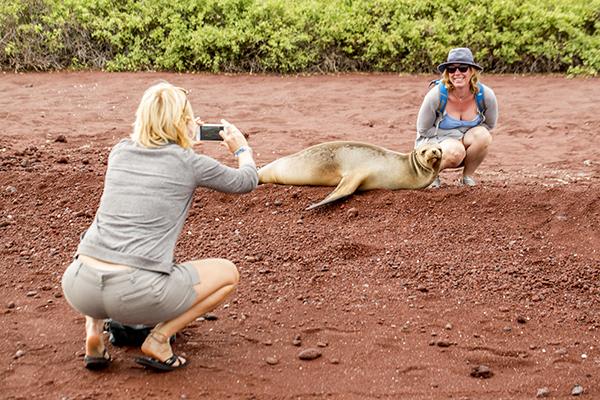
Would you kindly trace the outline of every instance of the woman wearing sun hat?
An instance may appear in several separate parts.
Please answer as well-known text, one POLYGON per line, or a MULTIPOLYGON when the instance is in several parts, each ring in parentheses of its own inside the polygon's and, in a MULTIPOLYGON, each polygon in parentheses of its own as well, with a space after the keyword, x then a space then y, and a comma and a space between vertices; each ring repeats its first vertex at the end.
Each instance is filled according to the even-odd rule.
MULTIPOLYGON (((456 168, 463 167, 463 176, 460 182, 465 185, 473 187, 476 183, 472 176, 487 154, 492 140, 490 131, 497 124, 498 108, 496 97, 492 89, 479 82, 480 73, 483 69, 479 64, 475 63, 471 50, 467 48, 453 48, 449 53, 446 61, 438 66, 438 71, 443 75, 429 91, 425 97, 418 113, 416 146, 429 142, 440 143, 443 154, 440 171, 447 168, 456 168)), ((430 187, 440 187, 439 175, 430 187)))

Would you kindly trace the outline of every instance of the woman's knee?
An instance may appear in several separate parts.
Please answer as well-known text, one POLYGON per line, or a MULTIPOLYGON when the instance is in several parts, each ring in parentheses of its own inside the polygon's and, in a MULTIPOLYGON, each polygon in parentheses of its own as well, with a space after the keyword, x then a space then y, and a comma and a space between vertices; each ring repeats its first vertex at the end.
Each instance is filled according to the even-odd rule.
POLYGON ((481 147, 488 147, 492 142, 492 136, 487 128, 482 126, 478 126, 469 130, 465 135, 465 145, 468 146, 475 144, 481 147))
POLYGON ((465 148, 461 144, 453 146, 448 146, 447 148, 443 148, 442 152, 444 161, 444 163, 450 167, 456 166, 460 165, 464 158, 465 158, 466 154, 465 148))
POLYGON ((226 259, 221 259, 223 263, 222 269, 223 268, 225 269, 224 273, 227 278, 230 285, 237 286, 239 282, 240 277, 239 272, 235 264, 232 262, 226 259))
POLYGON ((227 259, 219 258, 211 258, 209 259, 205 259, 192 261, 188 262, 193 265, 197 272, 199 277, 201 286, 207 285, 210 287, 236 286, 239 282, 240 276, 237 268, 235 264, 227 259))

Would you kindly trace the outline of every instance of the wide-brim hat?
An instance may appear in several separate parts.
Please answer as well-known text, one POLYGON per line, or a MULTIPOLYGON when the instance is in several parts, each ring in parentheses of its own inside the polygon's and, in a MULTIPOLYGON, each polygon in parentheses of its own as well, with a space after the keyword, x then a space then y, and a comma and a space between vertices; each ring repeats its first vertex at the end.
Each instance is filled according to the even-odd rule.
POLYGON ((443 73, 447 66, 453 64, 461 64, 468 65, 480 71, 484 69, 480 65, 474 62, 473 54, 469 48, 455 48, 450 50, 448 54, 447 61, 437 66, 439 72, 443 73))

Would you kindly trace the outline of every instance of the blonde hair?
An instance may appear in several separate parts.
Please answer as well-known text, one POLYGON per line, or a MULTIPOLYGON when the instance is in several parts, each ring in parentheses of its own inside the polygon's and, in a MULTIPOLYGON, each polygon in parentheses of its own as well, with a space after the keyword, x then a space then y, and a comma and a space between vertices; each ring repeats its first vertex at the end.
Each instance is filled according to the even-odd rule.
MULTIPOLYGON (((478 84, 480 77, 480 71, 473 67, 469 67, 473 73, 470 79, 470 93, 477 94, 479 90, 478 84)), ((445 85, 449 92, 455 89, 453 84, 451 83, 448 71, 449 70, 445 69, 442 75, 442 83, 445 85)))
POLYGON ((132 139, 137 143, 146 147, 157 147, 169 143, 175 143, 184 148, 192 147, 193 141, 188 132, 187 124, 195 118, 191 105, 187 99, 187 93, 185 89, 174 86, 167 82, 161 82, 148 88, 144 93, 136 112, 136 119, 133 125, 132 139))

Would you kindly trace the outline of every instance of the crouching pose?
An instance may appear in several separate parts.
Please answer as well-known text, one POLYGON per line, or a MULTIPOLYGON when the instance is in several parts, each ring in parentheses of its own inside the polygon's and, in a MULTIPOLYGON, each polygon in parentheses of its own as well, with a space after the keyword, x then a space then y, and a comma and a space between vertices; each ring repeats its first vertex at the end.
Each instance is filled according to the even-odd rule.
MULTIPOLYGON (((463 167, 463 175, 460 183, 467 186, 475 186, 474 173, 486 156, 492 140, 490 131, 496 126, 498 114, 498 106, 496 97, 492 89, 479 82, 482 67, 474 61, 471 51, 467 48, 455 48, 449 52, 447 61, 438 66, 441 77, 426 95, 418 114, 415 147, 428 143, 437 143, 442 147, 443 155, 440 170, 463 167)), ((441 186, 439 175, 430 186, 436 188, 441 186)))
POLYGON ((138 108, 132 136, 119 142, 110 153, 102 197, 94 220, 81 239, 74 260, 67 268, 62 279, 63 292, 70 305, 85 316, 86 326, 85 366, 90 369, 103 369, 111 363, 103 338, 104 320, 110 318, 125 324, 142 324, 155 327, 140 347, 144 356, 136 358, 136 362, 150 368, 166 371, 186 366, 187 360, 173 353, 169 338, 200 316, 216 307, 235 289, 239 278, 235 264, 225 259, 214 258, 174 263, 174 248, 187 216, 195 189, 201 187, 232 193, 249 192, 257 186, 258 178, 251 150, 243 134, 234 126, 223 120, 224 130, 220 132, 226 148, 238 158, 239 168, 230 168, 209 157, 196 153, 192 148, 194 133, 200 120, 196 120, 185 90, 164 82, 150 87, 144 94, 138 108))

